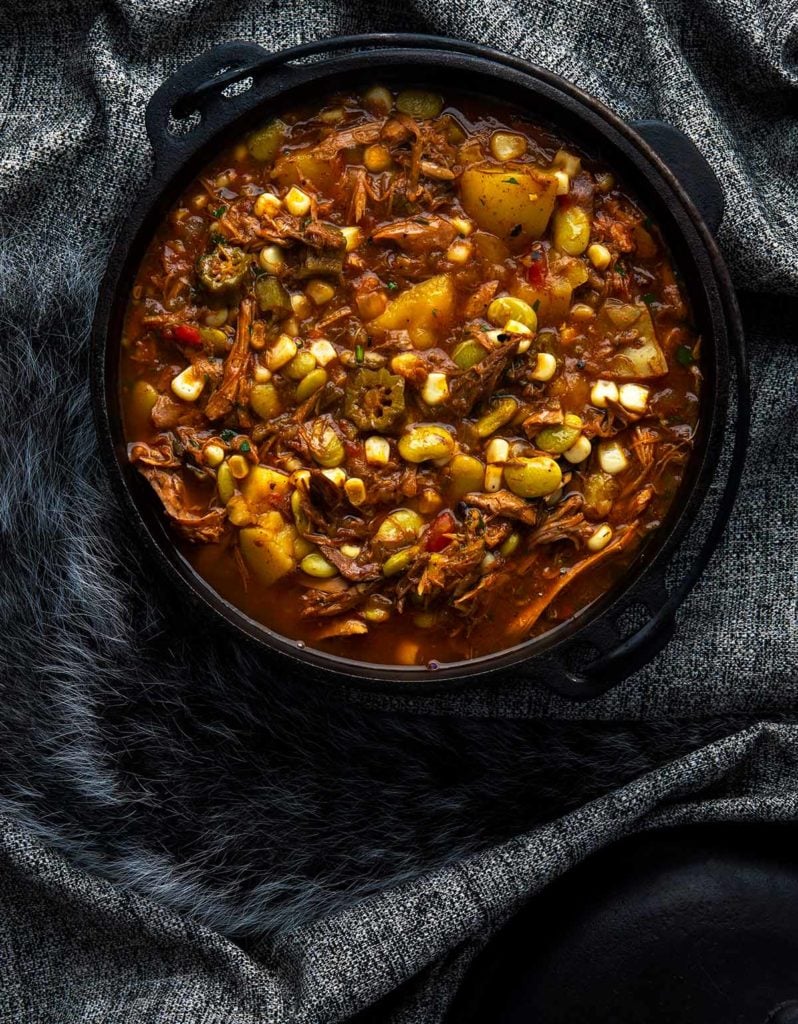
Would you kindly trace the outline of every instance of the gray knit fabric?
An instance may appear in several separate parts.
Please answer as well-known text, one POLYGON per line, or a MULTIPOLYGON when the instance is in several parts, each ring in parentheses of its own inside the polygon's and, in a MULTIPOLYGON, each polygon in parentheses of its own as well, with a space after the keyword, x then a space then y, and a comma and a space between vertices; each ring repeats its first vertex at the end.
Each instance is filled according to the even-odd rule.
MULTIPOLYGON (((792 0, 581 0, 565 4, 523 0, 413 0, 403 5, 335 0, 223 3, 213 0, 4 1, 0 13, 3 76, 0 80, 0 293, 8 303, 32 274, 54 282, 49 263, 91 259, 95 278, 113 233, 150 171, 142 112, 155 87, 182 63, 218 41, 242 37, 275 48, 314 38, 368 31, 413 30, 452 36, 501 48, 552 69, 598 96, 625 119, 661 117, 687 132, 709 159, 723 185, 728 208, 719 239, 743 298, 752 367, 754 406, 753 440, 740 502, 714 562, 680 614, 678 637, 649 667, 599 700, 578 706, 513 680, 443 699, 352 697, 352 703, 406 711, 508 718, 651 719, 739 712, 751 720, 734 734, 663 766, 544 827, 355 903, 342 911, 240 949, 227 939, 158 905, 156 884, 149 887, 152 899, 81 872, 47 849, 19 816, 0 816, 0 1024, 237 1024, 342 1021, 411 980, 389 1017, 404 1024, 442 1021, 451 993, 472 952, 521 902, 595 849, 633 831, 687 821, 795 818, 798 808, 798 727, 767 721, 772 712, 794 712, 798 694, 796 393, 798 285, 798 10, 792 0)), ((4 423, 2 471, 19 473, 23 440, 29 455, 55 443, 72 452, 32 394, 23 439, 18 424, 4 423)), ((15 506, 6 485, 0 495, 0 523, 10 536, 21 515, 62 521, 72 507, 110 501, 106 491, 77 477, 51 509, 15 506)), ((12 715, 25 646, 19 636, 10 644, 17 612, 1 602, 0 694, 7 710, 3 728, 24 731, 29 723, 12 715)), ((44 599, 38 653, 41 664, 58 665, 81 627, 75 607, 44 599)), ((115 551, 105 511, 96 508, 84 550, 104 568, 133 562, 115 551)), ((98 610, 97 648, 85 671, 113 671, 117 651, 98 610)), ((5 335, 0 343, 6 378, 18 370, 17 337, 5 335)), ((55 288, 41 307, 57 318, 64 299, 55 288)), ((80 367, 85 339, 62 338, 80 367)), ((99 758, 100 736, 85 751, 99 758)))

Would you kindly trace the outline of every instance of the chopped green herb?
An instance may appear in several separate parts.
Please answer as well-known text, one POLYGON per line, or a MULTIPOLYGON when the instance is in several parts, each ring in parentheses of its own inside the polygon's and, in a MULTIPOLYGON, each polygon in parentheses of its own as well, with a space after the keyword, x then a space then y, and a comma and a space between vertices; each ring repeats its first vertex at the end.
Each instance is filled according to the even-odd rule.
POLYGON ((225 429, 220 432, 219 436, 223 441, 228 444, 236 437, 236 431, 229 429, 225 429))
POLYGON ((503 179, 503 183, 507 183, 511 184, 518 185, 519 183, 517 179, 513 177, 508 177, 510 178, 503 179))
POLYGON ((363 364, 365 352, 364 347, 362 344, 357 344, 355 347, 355 360, 357 364, 363 364))
POLYGON ((680 345, 676 351, 676 359, 681 365, 686 367, 692 365, 695 361, 691 348, 686 345, 680 345))
POLYGON ((622 263, 618 262, 615 267, 616 272, 622 277, 626 276, 627 272, 625 267, 622 263))
POLYGON ((243 441, 240 446, 239 449, 240 452, 245 454, 251 452, 251 444, 247 441, 243 441))
POLYGON ((386 284, 386 288, 391 292, 398 290, 398 285, 395 281, 389 280, 386 284))
POLYGON ((211 212, 214 218, 219 218, 223 216, 227 209, 227 205, 221 205, 211 212))
POLYGON ((656 297, 652 292, 648 292, 642 295, 642 301, 649 305, 656 301, 656 297))

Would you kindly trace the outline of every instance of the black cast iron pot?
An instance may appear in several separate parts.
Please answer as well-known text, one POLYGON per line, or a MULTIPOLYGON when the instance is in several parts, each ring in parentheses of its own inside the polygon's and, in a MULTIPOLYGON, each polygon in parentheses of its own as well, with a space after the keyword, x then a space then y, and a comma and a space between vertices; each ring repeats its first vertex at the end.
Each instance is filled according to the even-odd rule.
POLYGON ((537 681, 575 699, 596 696, 646 663, 666 644, 674 629, 674 614, 707 563, 725 525, 738 487, 747 438, 748 411, 747 380, 740 320, 731 284, 713 238, 723 214, 722 192, 708 165, 689 138, 660 121, 625 124, 597 101, 554 74, 494 50, 437 37, 386 34, 343 38, 302 45, 274 55, 249 41, 221 44, 184 66, 158 89, 147 107, 146 126, 156 159, 153 178, 118 237, 100 292, 93 329, 92 375, 94 406, 102 454, 130 519, 183 599, 257 643, 273 664, 282 655, 303 663, 306 676, 394 691, 429 691, 485 681, 486 673, 537 681), (129 289, 144 250, 164 213, 191 179, 225 142, 299 101, 373 83, 376 78, 388 84, 425 85, 480 94, 524 109, 532 118, 549 123, 618 171, 660 226, 683 273, 702 342, 704 380, 699 433, 681 488, 667 519, 612 591, 568 622, 542 636, 500 653, 471 661, 423 667, 391 667, 351 661, 309 649, 258 624, 222 598, 196 574, 174 545, 156 497, 127 462, 120 410, 119 363, 121 328, 129 289), (695 520, 719 462, 726 435, 732 361, 736 364, 737 410, 734 446, 722 495, 697 557, 676 588, 666 589, 665 569, 695 520), (643 605, 647 622, 632 635, 622 640, 618 619, 643 605), (587 664, 576 665, 587 649, 593 653, 587 664))

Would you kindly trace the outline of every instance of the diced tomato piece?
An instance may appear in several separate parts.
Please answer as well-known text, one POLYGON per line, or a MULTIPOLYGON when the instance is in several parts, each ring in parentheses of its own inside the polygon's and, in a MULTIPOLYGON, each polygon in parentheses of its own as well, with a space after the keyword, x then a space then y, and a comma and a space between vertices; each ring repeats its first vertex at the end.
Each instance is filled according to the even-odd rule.
POLYGON ((434 553, 439 552, 448 546, 453 539, 452 535, 456 530, 456 521, 451 511, 445 510, 437 515, 431 523, 424 536, 424 545, 426 550, 434 553))
POLYGON ((547 259, 545 253, 540 250, 533 250, 531 254, 531 262, 527 271, 527 279, 530 285, 536 288, 544 288, 548 272, 547 259))
POLYGON ((186 324, 178 324, 173 329, 173 334, 175 339, 182 344, 186 344, 195 347, 201 347, 202 343, 201 336, 199 329, 193 326, 186 324))

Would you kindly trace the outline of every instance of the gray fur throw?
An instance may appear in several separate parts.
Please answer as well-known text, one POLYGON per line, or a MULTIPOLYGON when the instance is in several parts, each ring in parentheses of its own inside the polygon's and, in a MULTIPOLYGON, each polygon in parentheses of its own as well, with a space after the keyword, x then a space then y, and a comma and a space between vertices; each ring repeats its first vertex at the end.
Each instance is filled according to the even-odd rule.
POLYGON ((4 74, 0 83, 0 956, 0 1024, 338 1021, 376 1005, 374 1020, 426 1024, 442 1020, 450 993, 475 947, 528 896, 590 852, 630 831, 694 820, 787 818, 798 812, 795 712, 798 675, 795 401, 798 205, 794 155, 798 148, 798 13, 789 1, 758 5, 752 0, 586 0, 568 5, 415 1, 401 9, 379 4, 159 0, 148 4, 9 0, 0 14, 4 74), (166 74, 216 41, 246 37, 276 48, 306 38, 377 29, 433 31, 498 46, 546 65, 595 93, 627 118, 661 116, 690 133, 724 182, 728 212, 720 238, 742 295, 754 380, 754 432, 743 492, 720 552, 680 617, 677 639, 649 667, 597 702, 575 706, 510 678, 447 698, 357 696, 274 673, 265 659, 196 622, 152 570, 113 499, 97 456, 87 388, 87 338, 97 286, 112 236, 150 169, 142 119, 145 102, 166 74))

